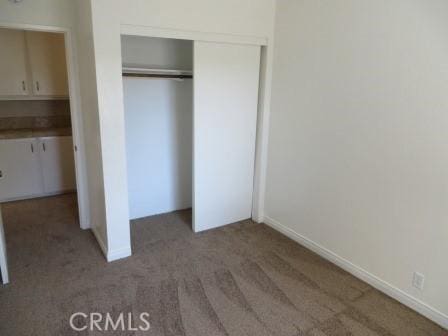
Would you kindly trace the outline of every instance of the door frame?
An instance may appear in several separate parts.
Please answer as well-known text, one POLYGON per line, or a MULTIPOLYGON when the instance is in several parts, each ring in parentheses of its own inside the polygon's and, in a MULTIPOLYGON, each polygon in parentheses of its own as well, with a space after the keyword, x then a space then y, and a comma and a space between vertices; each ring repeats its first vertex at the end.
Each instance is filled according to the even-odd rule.
POLYGON ((4 22, 0 22, 0 28, 59 33, 63 33, 64 35, 69 96, 73 145, 73 153, 74 157, 79 217, 80 225, 81 229, 90 229, 90 213, 88 197, 86 166, 83 123, 81 108, 81 99, 79 91, 79 82, 77 74, 77 61, 75 43, 73 30, 66 27, 26 24, 20 24, 4 22))

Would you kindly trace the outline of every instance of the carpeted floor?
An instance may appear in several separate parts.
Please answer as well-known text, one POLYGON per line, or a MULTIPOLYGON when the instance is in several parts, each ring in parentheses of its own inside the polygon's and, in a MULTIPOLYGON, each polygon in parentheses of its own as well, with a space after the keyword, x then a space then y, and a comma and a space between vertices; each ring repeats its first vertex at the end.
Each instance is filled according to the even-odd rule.
POLYGON ((183 211, 137 220, 132 223, 133 257, 107 264, 91 232, 79 230, 74 194, 55 197, 2 204, 9 257, 11 284, 0 289, 0 336, 38 335, 185 335, 192 336, 237 335, 321 336, 326 335, 448 335, 441 328, 266 226, 246 221, 200 234, 192 234, 190 211, 183 211), (69 316, 75 312, 110 312, 116 315, 120 312, 132 312, 135 319, 142 312, 148 312, 151 329, 145 332, 75 332, 69 326, 69 316))

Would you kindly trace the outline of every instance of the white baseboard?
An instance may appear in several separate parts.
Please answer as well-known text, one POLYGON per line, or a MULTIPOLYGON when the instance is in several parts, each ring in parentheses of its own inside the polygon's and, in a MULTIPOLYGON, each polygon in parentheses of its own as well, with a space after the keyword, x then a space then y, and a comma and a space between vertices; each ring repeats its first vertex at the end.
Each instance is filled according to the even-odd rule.
POLYGON ((252 216, 252 220, 257 223, 262 223, 266 220, 265 219, 264 215, 259 213, 260 214, 255 215, 253 212, 252 216))
POLYGON ((434 308, 379 278, 322 246, 290 229, 273 219, 266 216, 264 218, 264 223, 276 230, 280 232, 324 258, 335 264, 356 277, 364 281, 385 294, 393 298, 443 327, 448 329, 448 316, 434 308))
POLYGON ((76 193, 76 189, 68 189, 70 190, 65 190, 61 191, 46 193, 33 194, 19 197, 8 198, 0 199, 0 203, 12 202, 25 200, 43 198, 61 195, 65 194, 76 193))
POLYGON ((110 262, 128 257, 132 255, 131 246, 119 249, 113 251, 109 251, 107 255, 107 261, 110 262))
POLYGON ((97 230, 97 228, 96 227, 92 227, 91 229, 101 249, 103 253, 107 260, 107 255, 108 255, 107 251, 107 247, 101 236, 97 230))
POLYGON ((99 245, 107 261, 110 262, 120 259, 128 257, 132 255, 132 251, 130 246, 112 251, 108 251, 108 248, 105 243, 101 236, 95 227, 91 229, 96 239, 97 239, 99 245))

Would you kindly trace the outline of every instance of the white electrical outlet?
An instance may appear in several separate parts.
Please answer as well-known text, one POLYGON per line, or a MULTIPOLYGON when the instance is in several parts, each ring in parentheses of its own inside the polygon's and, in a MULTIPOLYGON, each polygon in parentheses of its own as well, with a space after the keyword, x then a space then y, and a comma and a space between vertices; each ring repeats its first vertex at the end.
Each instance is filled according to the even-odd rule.
POLYGON ((415 271, 413 277, 413 281, 412 283, 414 287, 420 290, 423 290, 424 286, 425 277, 423 274, 416 272, 415 271))

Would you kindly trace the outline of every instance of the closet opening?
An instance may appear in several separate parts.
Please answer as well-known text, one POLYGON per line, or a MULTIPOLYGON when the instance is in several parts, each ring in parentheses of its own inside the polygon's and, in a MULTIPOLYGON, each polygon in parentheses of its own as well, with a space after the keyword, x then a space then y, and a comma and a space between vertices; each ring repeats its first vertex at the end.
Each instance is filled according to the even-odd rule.
POLYGON ((193 41, 174 39, 121 35, 123 70, 123 88, 127 169, 128 193, 130 219, 133 225, 140 222, 144 222, 151 216, 165 214, 159 217, 161 221, 182 221, 191 229, 192 221, 193 131, 193 41))

